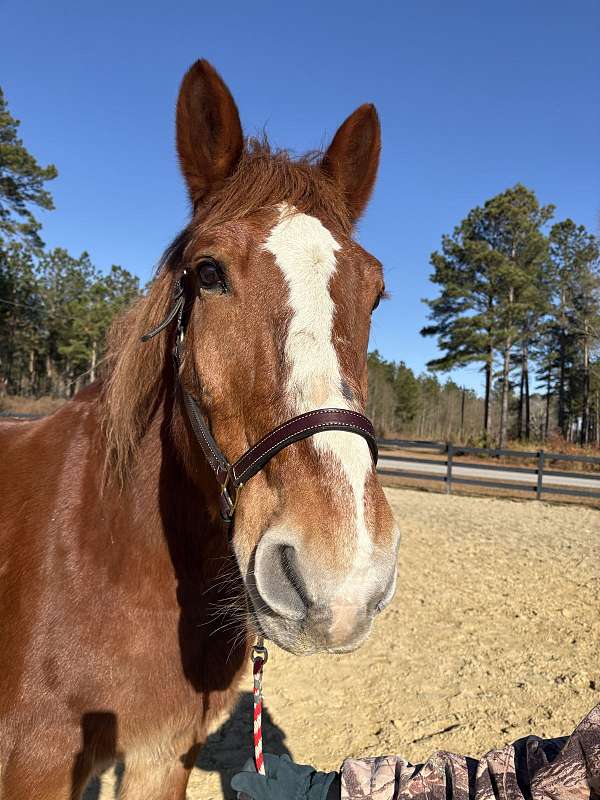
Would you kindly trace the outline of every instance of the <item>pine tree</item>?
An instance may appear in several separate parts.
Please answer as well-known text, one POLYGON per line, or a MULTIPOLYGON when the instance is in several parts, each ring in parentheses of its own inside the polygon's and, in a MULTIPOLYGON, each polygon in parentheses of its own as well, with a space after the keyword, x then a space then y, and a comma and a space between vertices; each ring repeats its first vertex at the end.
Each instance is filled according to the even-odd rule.
POLYGON ((525 346, 522 352, 522 369, 527 370, 529 344, 534 323, 545 311, 545 299, 542 292, 544 267, 547 259, 547 241, 541 229, 553 214, 554 206, 541 207, 534 193, 518 183, 516 186, 487 201, 482 209, 475 215, 472 254, 483 268, 493 292, 492 317, 493 342, 501 361, 501 389, 499 446, 505 448, 508 438, 511 355, 516 344, 520 342, 525 346))
POLYGON ((452 237, 443 237, 441 253, 435 252, 430 259, 434 269, 431 280, 442 287, 439 297, 427 301, 434 324, 422 329, 422 335, 437 335, 439 348, 444 352, 442 357, 429 362, 428 368, 446 370, 474 362, 482 363, 485 374, 484 431, 487 441, 491 438, 491 403, 494 357, 497 352, 501 360, 500 447, 506 446, 508 431, 508 400, 510 388, 511 357, 515 343, 522 342, 521 360, 524 384, 529 357, 528 349, 535 322, 544 311, 543 272, 547 249, 546 240, 540 229, 553 214, 553 206, 540 207, 535 194, 522 185, 518 184, 471 211, 455 230, 452 237))
POLYGON ((571 219, 554 224, 550 232, 551 278, 553 301, 551 313, 552 325, 550 329, 556 341, 555 347, 558 351, 558 423, 564 437, 569 435, 576 419, 580 420, 579 435, 582 444, 589 440, 590 420, 591 359, 593 347, 600 341, 600 246, 597 238, 588 233, 584 226, 577 226, 571 219))
POLYGON ((15 392, 33 392, 36 387, 37 365, 42 347, 41 330, 43 326, 44 312, 40 289, 40 285, 31 251, 21 243, 13 241, 0 250, 0 393, 15 392))
POLYGON ((28 151, 17 134, 19 121, 13 118, 9 112, 3 92, 0 87, 0 240, 18 239, 37 249, 42 245, 39 232, 41 226, 32 213, 31 205, 50 210, 54 207, 50 193, 44 188, 44 183, 55 178, 58 174, 53 164, 42 168, 28 151))
POLYGON ((419 383, 413 372, 402 360, 395 368, 394 385, 396 401, 395 415, 402 429, 411 424, 415 419, 419 410, 420 398, 419 383))
POLYGON ((425 301, 430 307, 430 318, 435 324, 424 327, 421 331, 422 336, 436 336, 439 349, 443 351, 443 355, 427 363, 428 370, 445 371, 472 363, 482 362, 485 374, 484 430, 489 439, 491 429, 490 398, 493 363, 493 338, 492 334, 493 292, 473 253, 471 238, 473 229, 473 211, 454 231, 452 236, 444 236, 442 240, 442 250, 431 255, 430 262, 435 269, 430 280, 441 287, 439 297, 425 301))

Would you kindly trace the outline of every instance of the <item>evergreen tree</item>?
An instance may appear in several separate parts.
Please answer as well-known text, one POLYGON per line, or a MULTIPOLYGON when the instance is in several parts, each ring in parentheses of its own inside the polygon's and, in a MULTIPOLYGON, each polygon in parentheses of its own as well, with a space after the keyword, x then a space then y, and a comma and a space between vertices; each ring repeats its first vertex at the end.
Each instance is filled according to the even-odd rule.
POLYGON ((33 247, 40 248, 41 240, 39 236, 40 224, 35 218, 31 210, 31 205, 50 210, 54 207, 50 193, 44 187, 44 183, 57 177, 56 168, 52 165, 42 168, 28 151, 17 134, 19 121, 13 118, 9 112, 3 92, 0 87, 0 246, 2 240, 18 239, 33 247))
POLYGON ((553 214, 553 206, 540 207, 534 193, 518 184, 469 212, 451 237, 443 237, 442 252, 432 254, 431 262, 434 267, 432 281, 441 286, 440 296, 427 302, 430 307, 430 318, 436 323, 421 330, 423 335, 436 335, 444 356, 428 363, 429 368, 446 370, 469 363, 482 362, 485 375, 484 432, 489 441, 491 432, 491 417, 490 413, 494 358, 496 352, 501 361, 500 446, 505 446, 508 434, 508 402, 510 387, 511 356, 516 343, 522 342, 522 371, 526 372, 529 359, 528 350, 535 322, 544 312, 543 271, 547 250, 546 240, 540 229, 553 214))
POLYGON ((103 351, 105 334, 113 318, 140 293, 138 279, 122 268, 114 265, 108 275, 103 275, 94 267, 86 252, 76 259, 60 248, 45 253, 38 259, 24 244, 13 241, 0 254, 0 393, 47 394, 69 396, 78 389, 84 379, 94 380, 98 363, 103 351))
POLYGON ((8 391, 29 393, 35 391, 38 361, 42 346, 41 330, 43 325, 44 313, 39 281, 35 269, 35 264, 30 250, 20 243, 15 241, 7 244, 4 249, 0 249, 0 393, 4 394, 8 391))
POLYGON ((387 435, 394 432, 396 427, 395 413, 396 409, 396 402, 394 382, 395 374, 395 366, 381 357, 377 350, 368 354, 367 364, 368 368, 368 383, 369 387, 367 403, 367 412, 376 430, 379 435, 387 435))
POLYGON ((430 262, 435 269, 430 280, 441 287, 439 297, 425 301, 430 307, 430 319, 435 323, 421 329, 422 336, 436 336, 439 349, 443 352, 442 356, 428 362, 427 367, 432 370, 446 371, 472 363, 482 362, 485 376, 484 430, 489 439, 491 427, 490 403, 493 363, 493 340, 492 333, 493 293, 484 273, 473 255, 471 238, 473 226, 472 220, 469 216, 456 228, 451 236, 444 236, 442 240, 442 250, 431 255, 430 262))
POLYGON ((516 186, 487 201, 474 217, 472 254, 484 270, 493 292, 492 317, 492 333, 493 345, 499 355, 501 384, 499 447, 506 447, 508 437, 511 355, 516 344, 522 343, 521 368, 527 373, 528 349, 536 321, 546 310, 543 275, 547 257, 547 241, 541 229, 553 214, 554 206, 540 207, 535 194, 518 183, 516 186))
POLYGON ((418 413, 420 402, 420 394, 419 383, 412 370, 401 361, 395 368, 394 385, 396 402, 395 411, 395 416, 401 428, 403 428, 414 421, 418 413))
POLYGON ((600 341, 600 250, 598 240, 586 231, 585 226, 577 226, 571 219, 554 224, 550 233, 552 307, 550 317, 549 336, 554 340, 551 346, 558 351, 558 424, 564 437, 568 435, 576 418, 580 419, 580 439, 582 443, 588 442, 590 418, 591 357, 594 346, 600 341))
POLYGON ((549 435, 551 428, 551 414, 552 398, 556 395, 557 387, 557 378, 559 366, 559 355, 556 344, 557 340, 551 320, 547 318, 541 321, 533 341, 532 357, 537 366, 535 377, 544 397, 544 420, 542 430, 542 439, 545 440, 549 435))

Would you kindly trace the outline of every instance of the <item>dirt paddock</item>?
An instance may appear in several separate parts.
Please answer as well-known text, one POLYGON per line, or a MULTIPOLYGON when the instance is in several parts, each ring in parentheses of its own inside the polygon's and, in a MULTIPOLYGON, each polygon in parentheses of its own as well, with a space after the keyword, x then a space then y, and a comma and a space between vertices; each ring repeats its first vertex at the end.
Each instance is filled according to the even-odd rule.
MULTIPOLYGON (((291 753, 296 760, 327 769, 337 768, 345 756, 399 753, 416 762, 440 748, 476 755, 531 732, 546 737, 568 733, 590 708, 600 701, 600 614, 600 510, 497 499, 442 495, 388 488, 389 497, 402 530, 398 592, 392 605, 378 620, 369 642, 351 655, 296 658, 273 647, 265 676, 267 751, 291 753)), ((188 800, 221 800, 230 775, 250 754, 251 680, 248 672, 240 705, 230 720, 211 737, 200 757, 189 784, 188 800)), ((85 800, 114 797, 113 775, 106 776, 102 793, 97 782, 90 789, 85 800)))

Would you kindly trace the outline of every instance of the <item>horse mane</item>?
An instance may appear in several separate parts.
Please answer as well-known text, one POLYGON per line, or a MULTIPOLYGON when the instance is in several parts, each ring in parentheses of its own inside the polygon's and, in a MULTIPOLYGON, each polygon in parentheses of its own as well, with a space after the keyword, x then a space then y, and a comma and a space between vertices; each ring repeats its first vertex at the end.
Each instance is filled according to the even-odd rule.
POLYGON ((126 481, 141 441, 165 390, 165 370, 170 368, 169 348, 171 339, 166 332, 142 343, 141 336, 161 322, 171 307, 174 276, 185 264, 185 253, 197 230, 241 219, 260 210, 274 207, 284 202, 301 212, 329 219, 347 235, 352 229, 350 214, 338 187, 319 167, 322 152, 313 152, 296 159, 286 150, 272 150, 267 140, 247 139, 242 157, 233 175, 203 205, 197 216, 176 238, 167 249, 160 260, 147 294, 137 299, 129 309, 115 320, 108 334, 102 397, 102 425, 106 440, 105 477, 114 477, 121 485, 126 481))

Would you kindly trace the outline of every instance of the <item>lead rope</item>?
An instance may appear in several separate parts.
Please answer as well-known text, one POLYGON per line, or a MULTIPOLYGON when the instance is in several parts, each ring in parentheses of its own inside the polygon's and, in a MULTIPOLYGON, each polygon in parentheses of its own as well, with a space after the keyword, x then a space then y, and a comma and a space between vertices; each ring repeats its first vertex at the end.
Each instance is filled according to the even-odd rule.
POLYGON ((268 659, 268 653, 267 649, 264 645, 264 638, 258 635, 257 642, 252 651, 253 673, 253 727, 254 749, 254 757, 256 769, 259 774, 265 775, 263 751, 262 718, 263 701, 262 688, 263 668, 268 659))

